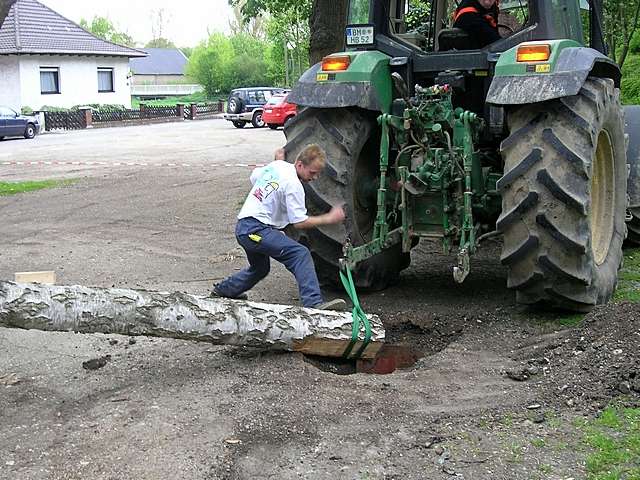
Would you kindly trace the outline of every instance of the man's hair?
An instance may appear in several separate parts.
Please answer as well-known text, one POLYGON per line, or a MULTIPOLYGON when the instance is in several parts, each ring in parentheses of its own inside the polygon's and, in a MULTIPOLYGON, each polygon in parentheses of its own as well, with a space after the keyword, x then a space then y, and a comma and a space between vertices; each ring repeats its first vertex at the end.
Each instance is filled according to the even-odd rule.
POLYGON ((315 144, 310 144, 305 147, 298 155, 295 162, 300 161, 304 166, 308 166, 318 161, 322 163, 322 168, 326 163, 326 155, 323 149, 319 145, 315 144))

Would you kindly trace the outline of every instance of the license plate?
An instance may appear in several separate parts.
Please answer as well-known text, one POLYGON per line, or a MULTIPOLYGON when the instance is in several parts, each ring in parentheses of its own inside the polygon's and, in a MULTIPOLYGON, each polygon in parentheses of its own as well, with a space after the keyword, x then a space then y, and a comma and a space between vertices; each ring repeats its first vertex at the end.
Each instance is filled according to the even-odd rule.
POLYGON ((365 45, 370 45, 374 43, 374 26, 360 26, 358 27, 347 27, 346 32, 346 43, 348 46, 365 45))
POLYGON ((268 113, 272 113, 272 110, 270 109, 266 109, 265 112, 268 113))

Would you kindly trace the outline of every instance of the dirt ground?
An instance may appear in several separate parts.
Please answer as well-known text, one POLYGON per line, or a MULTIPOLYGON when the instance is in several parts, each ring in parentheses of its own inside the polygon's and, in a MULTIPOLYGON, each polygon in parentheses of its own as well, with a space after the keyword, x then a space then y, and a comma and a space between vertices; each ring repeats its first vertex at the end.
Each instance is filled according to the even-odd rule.
MULTIPOLYGON (((320 369, 301 355, 271 353, 176 340, 0 329, 0 479, 363 479, 584 479, 586 451, 574 420, 595 415, 614 398, 637 406, 640 398, 640 306, 617 303, 594 310, 578 327, 562 327, 557 316, 516 307, 513 293, 506 289, 506 272, 498 262, 500 243, 490 241, 472 261, 472 272, 463 286, 455 286, 451 275, 452 258, 439 255, 436 244, 421 244, 413 254, 413 266, 402 274, 400 283, 384 292, 361 297, 365 310, 382 316, 390 342, 414 347, 422 357, 410 368, 387 375, 339 375, 320 369), (110 354, 105 367, 86 371, 81 363, 110 354)), ((74 185, 0 199, 0 279, 12 280, 15 271, 55 270, 60 284, 130 287, 206 294, 212 282, 244 266, 245 260, 233 237, 234 218, 248 187, 249 164, 269 162, 273 149, 285 140, 281 131, 237 129, 220 120, 41 136, 34 141, 0 141, 0 181, 45 178, 76 178, 74 185)), ((250 299, 285 304, 298 302, 294 280, 285 269, 275 264, 269 277, 250 293, 250 299)))

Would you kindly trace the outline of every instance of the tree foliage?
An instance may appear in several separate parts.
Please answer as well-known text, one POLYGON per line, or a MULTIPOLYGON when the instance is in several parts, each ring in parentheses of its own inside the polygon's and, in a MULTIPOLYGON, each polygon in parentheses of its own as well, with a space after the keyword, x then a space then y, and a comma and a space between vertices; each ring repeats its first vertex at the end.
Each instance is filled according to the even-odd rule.
POLYGON ((623 75, 621 84, 622 102, 625 104, 640 104, 640 73, 640 55, 636 54, 630 54, 623 68, 623 75))
POLYGON ((194 48, 195 47, 180 47, 181 52, 186 56, 184 57, 190 58, 193 52, 194 48))
MULTIPOLYGON (((300 61, 300 52, 308 48, 314 51, 317 33, 315 25, 312 32, 305 31, 307 22, 315 16, 322 16, 327 9, 336 8, 337 2, 326 2, 318 0, 227 0, 242 14, 242 21, 246 24, 254 19, 266 16, 268 49, 267 53, 269 74, 271 78, 280 79, 291 86, 307 66, 307 61, 300 61), (283 63, 287 51, 287 68, 283 63)), ((640 23, 640 0, 603 0, 605 40, 609 50, 609 54, 624 70, 623 94, 628 102, 630 98, 640 98, 640 90, 635 87, 634 79, 638 70, 634 68, 625 68, 625 64, 628 60, 634 67, 638 65, 635 56, 640 54, 640 35, 638 27, 640 23)), ((428 28, 427 21, 431 2, 427 0, 409 0, 410 9, 407 18, 407 31, 420 31, 428 28)), ((326 36, 336 35, 336 46, 342 39, 343 31, 327 31, 326 36)))
POLYGON ((263 18, 266 26, 266 39, 267 45, 266 56, 268 77, 273 85, 285 85, 290 86, 309 66, 308 58, 309 54, 309 21, 313 0, 229 0, 229 4, 233 6, 235 10, 240 12, 241 16, 238 20, 246 25, 258 18, 263 18))
POLYGON ((155 38, 145 44, 145 48, 161 48, 172 49, 177 48, 175 44, 171 41, 162 37, 158 37, 160 38, 155 38))
POLYGON ((421 0, 410 0, 409 3, 410 6, 409 11, 405 19, 407 31, 413 31, 428 36, 430 9, 431 4, 429 1, 421 0))
POLYGON ((269 47, 265 42, 243 33, 237 34, 228 38, 221 33, 215 33, 193 50, 187 66, 187 74, 203 85, 207 94, 213 96, 222 92, 227 92, 234 88, 241 87, 259 86, 271 83, 266 60, 269 47))
POLYGON ((305 7, 301 4, 310 3, 306 1, 290 0, 229 0, 229 4, 234 6, 238 5, 241 6, 241 11, 245 18, 245 20, 248 20, 262 14, 267 13, 273 16, 277 16, 284 13, 288 12, 297 7, 305 7))
POLYGON ((131 36, 124 32, 118 31, 112 22, 106 17, 94 16, 90 23, 86 19, 82 18, 79 23, 81 27, 90 32, 97 37, 113 43, 130 47, 134 47, 136 43, 131 36))
POLYGON ((266 19, 264 13, 259 13, 252 17, 246 17, 243 13, 243 9, 247 1, 248 0, 237 0, 232 4, 234 17, 230 24, 232 34, 245 33, 257 38, 264 39, 266 38, 266 19))
POLYGON ((230 41, 221 33, 213 33, 207 41, 202 43, 194 49, 187 65, 186 72, 188 76, 193 78, 204 87, 207 94, 211 97, 222 90, 227 90, 230 83, 230 67, 233 57, 233 48, 230 41))
POLYGON ((637 31, 640 18, 640 0, 604 0, 603 4, 605 29, 605 37, 611 58, 623 67, 629 52, 630 45, 637 31))

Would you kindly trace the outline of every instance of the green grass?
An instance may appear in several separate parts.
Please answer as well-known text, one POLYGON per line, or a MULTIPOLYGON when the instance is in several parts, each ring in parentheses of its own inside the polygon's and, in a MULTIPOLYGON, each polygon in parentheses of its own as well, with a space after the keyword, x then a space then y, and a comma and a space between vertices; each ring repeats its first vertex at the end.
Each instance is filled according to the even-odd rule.
POLYGON ((0 182, 0 196, 6 196, 49 188, 53 188, 61 186, 69 185, 75 182, 75 180, 44 180, 42 181, 7 182, 0 182))
POLYGON ((546 446, 546 442, 544 439, 540 438, 535 438, 537 439, 532 439, 531 442, 532 445, 537 448, 542 448, 546 446))
POLYGON ((500 423, 506 427, 512 427, 514 423, 514 419, 512 414, 508 413, 500 420, 500 423))
POLYGON ((512 463, 521 463, 523 460, 523 453, 524 451, 522 446, 514 442, 509 446, 510 453, 510 457, 505 461, 512 463))
POLYGON ((635 248, 625 250, 624 259, 624 266, 619 273, 618 285, 614 297, 614 301, 628 301, 636 303, 640 302, 640 249, 635 248))
POLYGON ((540 466, 539 464, 538 470, 542 473, 546 475, 550 474, 553 470, 552 466, 547 464, 541 464, 540 466))
POLYGON ((585 316, 583 313, 541 312, 533 312, 530 316, 533 322, 545 328, 557 329, 560 328, 570 328, 578 326, 581 324, 585 316))
POLYGON ((598 418, 590 421, 585 421, 578 424, 584 435, 584 442, 590 450, 586 462, 588 480, 640 480, 640 408, 629 408, 610 406, 603 411, 598 418))
POLYGON ((559 317, 556 321, 560 325, 568 327, 578 326, 583 320, 586 314, 578 313, 577 314, 573 314, 566 316, 559 317))

